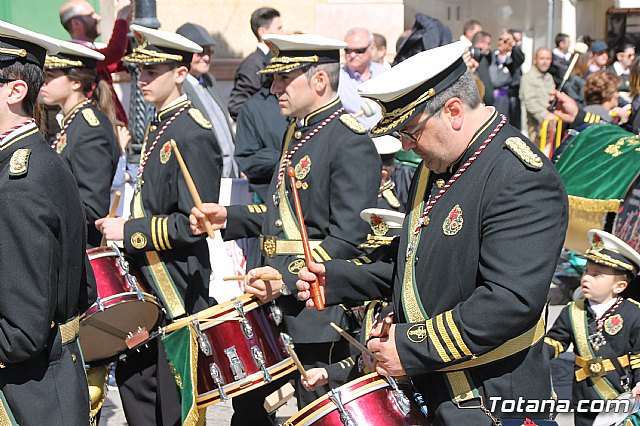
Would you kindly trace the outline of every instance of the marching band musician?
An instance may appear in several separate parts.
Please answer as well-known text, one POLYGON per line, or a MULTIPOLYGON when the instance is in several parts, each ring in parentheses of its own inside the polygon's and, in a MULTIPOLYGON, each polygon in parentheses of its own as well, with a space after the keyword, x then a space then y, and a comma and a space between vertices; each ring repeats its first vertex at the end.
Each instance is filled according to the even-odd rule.
MULTIPOLYGON (((187 76, 193 53, 202 51, 202 47, 178 34, 131 25, 138 46, 123 60, 140 66, 141 71, 139 81, 144 98, 157 108, 156 116, 147 128, 131 207, 132 217, 128 220, 121 218, 105 218, 97 220, 96 225, 108 240, 124 240, 125 251, 131 255, 147 281, 162 301, 170 320, 194 313, 210 306, 208 287, 211 270, 207 243, 204 236, 194 236, 189 227, 189 212, 194 203, 171 145, 175 141, 200 195, 203 200, 218 200, 223 155, 211 129, 211 124, 180 90, 187 76)), ((173 425, 181 422, 181 412, 175 382, 162 348, 154 338, 146 348, 130 355, 116 366, 116 377, 127 420, 132 425, 173 425)))
POLYGON ((0 272, 3 294, 0 300, 0 424, 49 424, 86 426, 89 422, 89 403, 88 386, 77 338, 79 330, 79 313, 85 311, 94 300, 88 293, 85 257, 86 231, 83 204, 73 175, 48 145, 34 122, 33 115, 39 89, 44 80, 43 66, 47 49, 54 53, 59 47, 55 40, 8 23, 0 21, 0 195, 0 272))
POLYGON ((408 375, 427 402, 430 422, 436 425, 496 425, 506 416, 537 419, 548 417, 547 412, 502 412, 500 404, 491 412, 489 398, 543 400, 551 398, 552 393, 548 363, 543 348, 544 326, 541 316, 549 286, 564 239, 568 213, 567 198, 561 180, 550 161, 493 108, 483 106, 473 79, 462 59, 464 46, 457 42, 417 54, 378 77, 360 85, 361 93, 383 105, 384 116, 371 133, 378 135, 398 131, 405 150, 412 149, 424 160, 414 177, 400 243, 395 248, 395 262, 359 265, 339 260, 301 270, 298 297, 312 307, 307 283, 317 277, 326 290, 327 305, 382 295, 392 286, 394 321, 386 335, 381 335, 382 323, 376 326, 367 347, 377 356, 377 373, 394 376, 408 375))
POLYGON ((58 153, 71 170, 77 182, 84 204, 88 227, 87 242, 88 248, 100 246, 102 235, 95 226, 95 220, 107 216, 109 211, 110 189, 117 168, 120 152, 114 130, 115 112, 111 90, 107 83, 98 78, 95 69, 99 61, 105 58, 102 54, 81 45, 60 40, 61 49, 56 55, 48 55, 45 64, 45 81, 38 97, 46 104, 60 106, 62 116, 61 129, 52 145, 53 149, 58 153))
MULTIPOLYGON (((346 113, 337 94, 340 50, 346 46, 344 42, 315 35, 266 35, 265 39, 274 53, 272 60, 261 72, 274 75, 271 91, 277 96, 281 112, 291 120, 284 138, 279 165, 272 178, 266 203, 258 205, 238 205, 226 207, 204 203, 203 213, 194 208, 191 220, 195 234, 205 231, 198 223, 206 213, 214 228, 221 229, 226 222, 225 240, 261 235, 264 262, 268 267, 253 270, 256 275, 274 267, 283 277, 283 282, 270 282, 271 295, 285 295, 276 299, 283 313, 285 330, 292 338, 302 364, 307 367, 331 364, 349 355, 348 344, 328 325, 332 321, 347 329, 344 311, 338 306, 321 311, 304 309, 304 305, 295 299, 297 273, 304 264, 301 238, 293 208, 294 202, 286 169, 290 166, 294 168, 313 258, 318 262, 336 258, 352 258, 362 254, 357 247, 367 236, 367 225, 358 219, 361 209, 375 206, 381 167, 379 157, 363 126, 346 113)), ((298 381, 298 405, 303 407, 328 391, 327 387, 319 387, 314 393, 305 391, 298 381)), ((265 284, 254 279, 248 283, 251 289, 265 284)), ((245 424, 260 424, 255 417, 248 417, 245 424)), ((234 397, 234 408, 240 402, 234 397)), ((236 409, 234 416, 244 414, 236 409)), ((256 416, 256 411, 244 415, 256 416)))

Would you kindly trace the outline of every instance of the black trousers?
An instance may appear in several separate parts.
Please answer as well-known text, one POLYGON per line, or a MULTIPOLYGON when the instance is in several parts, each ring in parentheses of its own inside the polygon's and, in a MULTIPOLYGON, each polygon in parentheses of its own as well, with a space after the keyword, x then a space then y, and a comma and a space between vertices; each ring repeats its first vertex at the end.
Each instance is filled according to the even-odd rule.
POLYGON ((116 368, 116 378, 126 419, 130 426, 179 426, 181 422, 181 408, 176 383, 168 364, 164 350, 157 339, 153 339, 140 352, 134 351, 123 361, 118 362, 116 368))

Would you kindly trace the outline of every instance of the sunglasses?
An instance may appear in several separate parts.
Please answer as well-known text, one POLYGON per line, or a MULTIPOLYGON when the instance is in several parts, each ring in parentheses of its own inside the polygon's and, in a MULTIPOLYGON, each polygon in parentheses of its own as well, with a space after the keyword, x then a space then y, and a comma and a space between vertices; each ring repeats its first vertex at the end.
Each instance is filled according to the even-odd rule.
POLYGON ((16 80, 11 78, 6 78, 0 77, 0 84, 3 84, 14 81, 16 80))
POLYGON ((352 53, 361 54, 365 53, 370 46, 369 44, 368 46, 360 48, 344 48, 344 50, 347 55, 352 53))

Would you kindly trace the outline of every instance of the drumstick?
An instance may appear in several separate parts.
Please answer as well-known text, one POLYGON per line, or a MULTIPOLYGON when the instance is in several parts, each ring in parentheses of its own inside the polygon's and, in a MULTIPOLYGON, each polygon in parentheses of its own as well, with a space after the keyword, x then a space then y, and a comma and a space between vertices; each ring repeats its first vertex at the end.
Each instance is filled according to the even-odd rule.
POLYGON ((393 323, 393 321, 390 315, 387 315, 382 321, 382 326, 381 331, 379 336, 380 338, 388 336, 390 328, 393 323))
MULTIPOLYGON (((581 42, 577 42, 575 46, 573 55, 559 87, 558 87, 557 91, 560 92, 563 90, 566 83, 578 59, 579 55, 586 53, 588 49, 587 45, 581 42)), ((557 102, 557 98, 554 98, 546 110, 553 112, 554 109, 557 102)))
MULTIPOLYGON (((112 218, 116 217, 117 211, 121 196, 121 192, 120 191, 116 191, 114 195, 113 204, 112 202, 111 208, 107 217, 112 218)), ((100 246, 105 246, 107 242, 105 237, 103 235, 100 246)))
MULTIPOLYGON (((175 141, 173 138, 170 142, 172 147, 175 152, 177 160, 180 166, 183 176, 185 180, 190 193, 194 201, 195 206, 198 210, 202 211, 203 209, 202 202, 188 169, 182 157, 175 141)), ((211 239, 215 239, 215 236, 213 228, 207 216, 205 214, 204 220, 204 224, 208 235, 211 239)))
MULTIPOLYGON (((293 193, 296 215, 298 219, 306 264, 309 265, 312 261, 311 253, 303 215, 296 184, 295 171, 293 167, 289 167, 287 172, 291 181, 291 189, 293 193)), ((324 300, 319 288, 317 277, 314 283, 310 283, 310 291, 311 297, 318 311, 322 311, 325 309, 324 300)))
POLYGON ((244 275, 236 276, 223 277, 223 281, 241 281, 245 279, 247 277, 251 278, 255 278, 267 281, 272 280, 281 280, 283 275, 279 274, 272 274, 266 273, 268 274, 263 274, 255 277, 251 276, 244 275))
POLYGON ((346 340, 350 343, 357 349, 371 357, 373 359, 375 359, 375 355, 368 348, 363 345, 356 339, 333 322, 330 322, 331 327, 337 332, 346 340))
POLYGON ((290 343, 286 343, 285 346, 287 351, 294 362, 297 368, 305 380, 308 382, 309 380, 307 373, 304 367, 301 363, 293 347, 290 343))

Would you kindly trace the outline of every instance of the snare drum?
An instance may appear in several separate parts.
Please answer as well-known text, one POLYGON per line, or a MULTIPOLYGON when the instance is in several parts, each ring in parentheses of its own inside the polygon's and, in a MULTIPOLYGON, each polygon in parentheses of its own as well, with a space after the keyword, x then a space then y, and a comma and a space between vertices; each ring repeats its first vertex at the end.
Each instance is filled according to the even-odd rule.
POLYGON ((188 325, 192 325, 198 337, 197 407, 202 408, 248 392, 293 372, 296 368, 293 360, 289 357, 284 345, 289 337, 277 329, 281 315, 275 305, 263 305, 253 296, 245 294, 238 298, 212 307, 168 325, 165 332, 169 333, 188 325))
POLYGON ((348 424, 386 426, 398 426, 421 425, 428 426, 429 422, 416 403, 396 386, 395 380, 373 373, 347 383, 339 388, 331 390, 328 394, 311 403, 285 422, 283 426, 339 426, 348 424))
POLYGON ((108 362, 128 348, 126 340, 130 334, 135 334, 141 330, 152 331, 161 319, 161 304, 156 297, 148 293, 138 273, 131 267, 117 247, 100 247, 86 250, 96 279, 98 299, 81 317, 79 338, 85 362, 92 365, 108 362))

